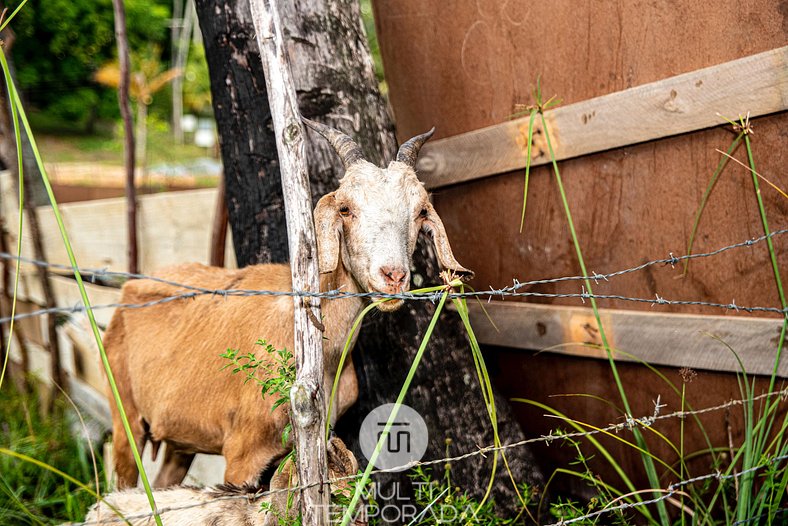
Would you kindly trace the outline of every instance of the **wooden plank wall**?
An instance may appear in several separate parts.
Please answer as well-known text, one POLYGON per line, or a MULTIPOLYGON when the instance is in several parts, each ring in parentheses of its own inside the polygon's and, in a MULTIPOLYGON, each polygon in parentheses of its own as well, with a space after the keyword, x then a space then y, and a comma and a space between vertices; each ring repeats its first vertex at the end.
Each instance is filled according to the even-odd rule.
MULTIPOLYGON (((736 116, 747 115, 753 118, 788 110, 788 45, 779 48, 568 105, 560 105, 545 111, 555 159, 564 160, 717 126, 726 122, 726 118, 737 120, 736 116)), ((523 157, 527 154, 530 119, 527 110, 524 116, 495 125, 427 143, 422 149, 417 169, 428 188, 436 188, 523 168, 523 157)), ((535 119, 532 130, 531 167, 550 163, 551 159, 541 119, 535 119)))
MULTIPOLYGON (((216 189, 204 189, 143 196, 139 198, 139 214, 141 273, 150 273, 161 267, 186 262, 208 263, 212 217, 215 209, 216 189)), ((123 198, 64 204, 60 208, 80 267, 124 271, 126 266, 125 202, 123 198)), ((108 402, 105 394, 105 381, 95 341, 86 315, 82 312, 69 314, 58 328, 62 364, 68 383, 69 394, 83 413, 108 430, 112 428, 108 402)), ((44 385, 50 386, 50 357, 47 347, 46 317, 42 316, 20 320, 19 326, 26 340, 30 370, 43 381, 44 385)), ((18 204, 13 182, 6 171, 0 174, 0 203, 8 246, 15 249, 18 232, 17 218, 18 204)), ((50 263, 68 264, 65 250, 50 207, 39 207, 39 215, 45 247, 50 263)), ((41 309, 45 302, 32 265, 24 264, 21 273, 18 312, 25 313, 41 309)), ((222 481, 223 457, 199 455, 186 481, 192 484, 216 484, 222 481)), ((67 277, 56 276, 51 279, 58 306, 70 308, 82 304, 76 281, 67 277)), ((120 299, 120 289, 87 283, 86 287, 92 306, 117 303, 120 299)), ((99 327, 107 327, 115 308, 100 308, 93 311, 99 327)), ((32 257, 33 253, 26 220, 23 225, 23 256, 32 257)), ((154 464, 149 451, 143 456, 149 474, 155 474, 162 460, 154 464)), ((22 360, 17 340, 12 339, 11 360, 18 365, 22 360)), ((229 234, 226 249, 227 266, 236 266, 229 234)), ((0 298, 3 316, 9 315, 10 309, 4 298, 0 298)), ((107 456, 106 465, 112 464, 107 456)))
MULTIPOLYGON (((560 0, 541 4, 519 0, 456 0, 425 2, 417 0, 374 0, 376 25, 400 141, 436 125, 436 140, 508 121, 522 105, 533 104, 532 91, 540 75, 545 100, 554 94, 565 104, 572 104, 785 46, 788 27, 784 2, 773 0, 742 2, 731 0, 657 2, 560 0)), ((601 273, 627 268, 649 260, 685 253, 696 210, 720 156, 714 149, 725 150, 735 136, 727 125, 607 151, 559 163, 589 271, 601 273)), ((547 166, 532 169, 524 233, 519 233, 524 169, 435 190, 434 198, 459 261, 476 272, 475 289, 498 288, 513 283, 580 273, 555 182, 547 166)), ((693 262, 685 279, 679 267, 657 266, 598 284, 594 292, 648 298, 695 299, 726 304, 780 306, 765 244, 693 262)), ((598 404, 553 396, 562 393, 590 393, 615 402, 618 398, 604 361, 487 347, 500 386, 508 395, 535 398, 584 421, 603 425, 613 416, 598 404)), ((732 163, 720 177, 701 222, 695 250, 706 251, 762 235, 751 177, 744 169, 732 163)), ((788 186, 788 113, 754 119, 753 153, 759 172, 784 189, 788 186)), ((671 391, 636 365, 627 365, 625 379, 637 411, 649 412, 657 395, 671 391)), ((701 372, 702 388, 691 389, 694 407, 711 406, 736 396, 735 377, 701 372)), ((602 307, 630 310, 737 316, 736 312, 603 300, 602 307)), ((762 193, 772 229, 788 227, 788 200, 762 185, 762 193)), ((539 411, 523 409, 521 421, 529 433, 541 433, 558 425, 539 411)), ((579 282, 536 285, 525 290, 548 293, 580 293, 579 282)), ((780 269, 788 269, 788 239, 775 239, 780 269)), ((715 438, 725 437, 725 415, 715 414, 708 423, 715 438)), ((547 469, 558 464, 560 448, 546 448, 544 458, 547 469)), ((580 307, 577 298, 540 302, 580 307)), ((626 457, 628 450, 610 443, 613 453, 626 457)), ((662 369, 673 380, 681 381, 676 370, 662 369)), ((742 148, 734 156, 747 162, 742 148)), ((628 459, 635 473, 637 460, 628 459)))
MULTIPOLYGON (((141 273, 147 273, 174 264, 192 261, 207 263, 212 221, 216 198, 216 189, 201 189, 141 196, 138 202, 140 265, 141 273)), ((80 267, 124 271, 126 268, 125 198, 113 198, 64 204, 59 207, 80 267)), ((51 263, 68 264, 68 258, 53 214, 49 206, 39 207, 41 228, 48 259, 51 263)), ((0 175, 0 193, 10 247, 16 247, 18 202, 14 184, 6 172, 0 175)), ((23 255, 31 256, 33 252, 26 221, 23 225, 23 255)), ((228 235, 227 265, 235 266, 234 252, 228 235)))
MULTIPOLYGON (((378 0, 375 4, 380 43, 400 140, 436 125, 436 139, 507 121, 518 104, 532 104, 531 91, 539 74, 546 97, 556 94, 566 105, 783 46, 786 35, 778 0, 746 3, 717 0, 700 4, 686 0, 668 3, 559 1, 543 4, 505 0, 432 2, 378 0), (436 20, 452 20, 452 24, 432 24, 436 20)), ((685 253, 694 214, 720 155, 714 149, 726 149, 733 137, 725 126, 567 161, 560 165, 589 268, 598 272, 618 270, 651 259, 685 253)), ((477 272, 476 288, 506 286, 515 278, 521 281, 579 273, 556 186, 546 166, 533 170, 524 233, 518 234, 524 174, 522 170, 480 181, 437 190, 434 196, 459 260, 477 272)), ((777 305, 777 299, 764 245, 751 251, 694 263, 687 279, 677 279, 678 270, 661 268, 616 279, 598 292, 643 297, 696 298, 725 303, 777 305)), ((721 177, 700 226, 697 250, 711 249, 756 236, 762 232, 748 172, 734 164, 721 177)), ((786 136, 788 114, 755 119, 754 154, 759 171, 783 187, 788 186, 786 136)), ((763 195, 773 228, 788 225, 788 200, 766 188, 763 195)), ((576 283, 533 287, 538 292, 579 292, 576 283)), ((608 307, 646 310, 651 307, 611 301, 608 307)), ((782 267, 788 267, 786 242, 777 241, 782 267)), ((702 312, 688 307, 681 312, 702 312)))
MULTIPOLYGON (((141 273, 150 273, 165 266, 194 261, 208 263, 210 245, 211 219, 215 209, 216 189, 205 189, 143 196, 139 198, 141 273)), ((123 272, 126 268, 125 201, 122 197, 61 205, 60 209, 80 267, 123 272)), ((96 346, 85 315, 74 312, 58 330, 63 354, 64 368, 76 387, 75 396, 86 404, 82 405, 102 422, 107 423, 108 410, 103 398, 104 382, 96 346)), ((45 317, 25 319, 20 324, 31 350, 31 367, 41 378, 48 378, 49 358, 45 350, 46 340, 45 317)), ((3 223, 8 246, 15 249, 18 236, 18 203, 13 182, 6 171, 0 174, 0 208, 4 214, 3 223)), ((47 206, 38 209, 44 245, 49 262, 67 265, 68 259, 51 208, 47 206)), ((20 313, 40 309, 45 302, 33 265, 23 264, 20 279, 20 313)), ((59 306, 68 308, 82 304, 76 282, 68 277, 52 277, 53 289, 59 306)), ((120 289, 87 283, 87 291, 93 306, 117 303, 120 298, 120 289)), ((22 256, 34 257, 26 219, 23 223, 22 256)), ((108 324, 114 309, 101 308, 94 311, 97 322, 102 328, 108 324)), ((226 252, 229 267, 236 265, 231 242, 229 238, 226 252)), ((14 342, 12 357, 21 361, 19 350, 14 342)), ((5 304, 2 310, 5 316, 10 310, 5 304)))

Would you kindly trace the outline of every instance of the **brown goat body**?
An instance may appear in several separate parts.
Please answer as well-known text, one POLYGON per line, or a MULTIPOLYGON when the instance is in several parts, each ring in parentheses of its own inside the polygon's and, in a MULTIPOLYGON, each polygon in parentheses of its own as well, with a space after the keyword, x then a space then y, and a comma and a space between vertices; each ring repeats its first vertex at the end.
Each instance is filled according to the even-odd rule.
MULTIPOLYGON (((286 404, 271 412, 272 397, 261 398, 259 386, 221 369, 230 362, 220 356, 229 346, 243 353, 260 351, 254 344, 261 337, 278 349, 293 349, 293 298, 285 296, 265 296, 225 297, 218 295, 201 295, 191 299, 183 299, 143 308, 121 308, 113 318, 103 340, 138 448, 142 449, 146 440, 166 443, 164 466, 156 480, 156 486, 163 487, 182 482, 195 453, 223 454, 227 462, 225 482, 235 484, 254 483, 261 471, 288 451, 280 440, 288 419, 286 404)), ((188 263, 162 272, 157 277, 184 284, 218 290, 231 289, 289 291, 290 270, 287 265, 254 265, 236 271, 188 263)), ((327 357, 325 385, 332 384, 347 331, 362 305, 358 298, 323 301, 322 311, 326 324, 324 348, 327 357)), ((138 473, 116 406, 112 403, 114 455, 119 487, 130 487, 136 485, 138 473)), ((184 293, 185 289, 152 280, 134 280, 123 286, 121 303, 141 304, 184 293)), ((337 407, 341 415, 357 398, 357 385, 352 360, 348 360, 341 376, 337 407)), ((328 289, 331 280, 324 276, 322 280, 328 289)))

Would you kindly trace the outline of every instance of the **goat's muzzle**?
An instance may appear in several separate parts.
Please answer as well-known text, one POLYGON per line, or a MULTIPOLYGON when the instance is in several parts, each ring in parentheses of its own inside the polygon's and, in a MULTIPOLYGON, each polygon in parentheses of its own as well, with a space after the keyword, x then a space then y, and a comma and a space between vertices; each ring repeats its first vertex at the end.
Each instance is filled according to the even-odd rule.
MULTIPOLYGON (((388 265, 380 267, 377 278, 369 289, 385 294, 400 294, 406 292, 410 287, 410 273, 407 268, 395 265, 388 265)), ((391 299, 378 305, 378 309, 388 312, 396 310, 401 307, 404 301, 400 299, 391 299)))

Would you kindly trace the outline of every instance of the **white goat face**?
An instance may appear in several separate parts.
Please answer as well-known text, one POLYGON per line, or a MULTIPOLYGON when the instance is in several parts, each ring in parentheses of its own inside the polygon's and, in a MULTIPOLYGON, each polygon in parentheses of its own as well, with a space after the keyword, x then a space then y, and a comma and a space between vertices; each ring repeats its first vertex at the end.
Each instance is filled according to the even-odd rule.
MULTIPOLYGON (((360 287, 365 291, 395 294, 409 291, 411 261, 419 233, 423 231, 431 236, 435 244, 438 260, 442 267, 466 277, 472 276, 472 272, 459 265, 452 253, 442 221, 429 201, 428 194, 417 177, 414 168, 419 149, 433 132, 418 136, 403 144, 395 160, 386 168, 380 168, 363 159, 359 148, 345 134, 307 120, 308 125, 323 135, 332 143, 345 164, 346 172, 337 190, 325 196, 319 201, 314 213, 317 231, 320 268, 321 273, 334 272, 340 263, 350 272, 360 287)), ((402 299, 381 303, 380 309, 390 311, 402 306, 402 299)))

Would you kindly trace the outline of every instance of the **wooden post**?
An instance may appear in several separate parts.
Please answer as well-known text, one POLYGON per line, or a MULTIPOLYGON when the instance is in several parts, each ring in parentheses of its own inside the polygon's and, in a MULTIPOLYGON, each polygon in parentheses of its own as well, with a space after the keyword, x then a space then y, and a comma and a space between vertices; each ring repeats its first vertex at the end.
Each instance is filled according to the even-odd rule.
MULTIPOLYGON (((124 125, 124 132, 125 144, 124 148, 126 175, 125 189, 127 206, 128 273, 138 273, 137 213, 136 190, 134 181, 135 165, 135 142, 129 97, 130 73, 130 63, 128 41, 126 31, 126 18, 123 0, 113 0, 116 39, 118 48, 120 75, 120 79, 118 91, 120 111, 124 125)), ((144 108, 144 104, 141 99, 138 103, 144 108)))
MULTIPOLYGON (((284 45, 281 20, 277 8, 277 0, 251 0, 250 5, 265 75, 280 164, 287 228, 293 290, 319 291, 319 276, 303 128, 300 120, 297 98, 284 45)), ((318 484, 302 491, 301 502, 303 525, 328 525, 329 492, 324 490, 323 482, 327 480, 325 441, 325 404, 322 386, 323 370, 322 335, 315 320, 319 318, 319 299, 295 297, 295 349, 296 381, 292 389, 290 413, 294 434, 300 485, 318 484)))
POLYGON ((226 194, 224 173, 222 173, 219 178, 217 189, 216 203, 213 222, 209 254, 209 264, 213 266, 223 267, 225 264, 225 255, 226 239, 228 223, 228 210, 226 204, 226 194))

